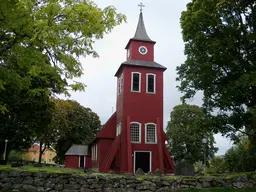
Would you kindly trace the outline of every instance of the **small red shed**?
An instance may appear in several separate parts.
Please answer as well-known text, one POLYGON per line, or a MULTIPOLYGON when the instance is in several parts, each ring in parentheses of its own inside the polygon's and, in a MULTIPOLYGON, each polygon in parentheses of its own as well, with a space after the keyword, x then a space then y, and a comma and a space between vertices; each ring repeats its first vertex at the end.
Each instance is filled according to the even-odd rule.
POLYGON ((117 91, 116 112, 110 118, 96 137, 94 141, 90 144, 91 152, 92 167, 97 169, 101 172, 107 172, 112 171, 118 173, 133 173, 140 168, 145 172, 154 172, 159 168, 163 173, 174 174, 174 165, 165 143, 168 139, 163 130, 163 73, 167 68, 159 64, 154 61, 154 46, 156 42, 151 40, 148 35, 144 24, 142 11, 140 12, 138 24, 134 37, 129 40, 126 46, 127 54, 126 61, 121 64, 115 75, 117 78, 117 91))
POLYGON ((91 158, 88 154, 88 146, 86 145, 81 145, 73 144, 65 154, 65 168, 91 168, 91 158))

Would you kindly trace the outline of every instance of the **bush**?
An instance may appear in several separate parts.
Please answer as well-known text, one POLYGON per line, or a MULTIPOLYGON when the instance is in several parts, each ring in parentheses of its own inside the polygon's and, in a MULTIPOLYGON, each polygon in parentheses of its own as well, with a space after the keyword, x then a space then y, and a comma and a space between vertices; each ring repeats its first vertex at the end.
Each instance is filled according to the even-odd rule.
POLYGON ((214 157, 210 164, 210 167, 206 170, 210 173, 223 173, 227 171, 226 165, 225 163, 225 159, 220 157, 214 157))
POLYGON ((256 154, 253 149, 254 149, 254 147, 248 139, 242 139, 238 144, 227 151, 225 155, 225 164, 227 168, 230 172, 246 172, 255 171, 256 169, 256 154))
POLYGON ((9 155, 8 158, 9 161, 21 161, 22 160, 22 156, 23 152, 19 151, 16 151, 12 150, 9 155))

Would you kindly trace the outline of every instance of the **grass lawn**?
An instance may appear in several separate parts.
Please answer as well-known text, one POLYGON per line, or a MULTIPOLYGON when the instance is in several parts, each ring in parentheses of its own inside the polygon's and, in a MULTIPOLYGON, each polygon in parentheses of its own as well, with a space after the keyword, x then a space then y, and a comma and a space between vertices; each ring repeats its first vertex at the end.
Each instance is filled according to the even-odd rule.
POLYGON ((58 173, 62 173, 79 174, 83 174, 84 172, 84 170, 82 169, 76 169, 64 168, 54 167, 56 166, 50 167, 45 166, 41 167, 35 167, 32 165, 26 165, 22 167, 16 168, 17 167, 12 167, 9 165, 0 165, 0 171, 22 171, 37 172, 41 172, 58 173))
POLYGON ((191 190, 187 190, 183 192, 256 192, 256 189, 195 189, 191 190))

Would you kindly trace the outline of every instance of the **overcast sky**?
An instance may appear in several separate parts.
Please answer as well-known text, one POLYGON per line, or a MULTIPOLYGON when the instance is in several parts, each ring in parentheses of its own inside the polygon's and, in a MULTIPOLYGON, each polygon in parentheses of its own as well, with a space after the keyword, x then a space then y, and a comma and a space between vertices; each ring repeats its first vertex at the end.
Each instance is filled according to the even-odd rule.
MULTIPOLYGON (((155 46, 155 61, 167 67, 167 69, 164 74, 164 123, 165 127, 170 118, 170 113, 175 105, 181 104, 180 99, 181 94, 176 87, 177 83, 174 79, 177 77, 175 69, 179 65, 184 62, 185 58, 184 53, 184 44, 182 39, 181 30, 179 19, 189 0, 172 1, 170 0, 131 0, 127 1, 121 0, 93 0, 102 8, 109 5, 113 5, 120 12, 127 16, 127 22, 117 27, 109 34, 105 35, 104 39, 97 41, 94 47, 101 57, 97 58, 81 58, 84 70, 84 74, 80 80, 85 83, 87 87, 85 92, 80 92, 72 93, 71 98, 77 101, 82 105, 90 108, 99 115, 103 125, 111 115, 116 103, 116 79, 114 75, 120 64, 126 60, 126 50, 124 49, 129 39, 133 37, 136 29, 139 15, 139 7, 137 6, 141 1, 145 6, 143 12, 144 20, 149 37, 153 40, 157 42, 155 46)), ((221 137, 220 135, 216 135, 216 145, 219 149, 218 154, 224 154, 227 149, 231 147, 231 142, 225 138, 221 137)), ((189 103, 191 104, 202 105, 200 94, 189 103)))

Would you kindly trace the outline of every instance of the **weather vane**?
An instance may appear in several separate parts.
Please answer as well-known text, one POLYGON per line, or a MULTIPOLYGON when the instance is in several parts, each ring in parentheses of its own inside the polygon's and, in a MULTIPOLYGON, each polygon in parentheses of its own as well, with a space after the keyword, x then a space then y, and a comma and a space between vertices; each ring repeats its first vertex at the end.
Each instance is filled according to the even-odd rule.
POLYGON ((146 6, 142 4, 142 2, 139 4, 138 5, 140 8, 140 12, 142 12, 143 8, 144 7, 146 6))

